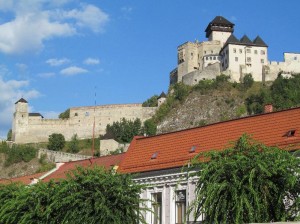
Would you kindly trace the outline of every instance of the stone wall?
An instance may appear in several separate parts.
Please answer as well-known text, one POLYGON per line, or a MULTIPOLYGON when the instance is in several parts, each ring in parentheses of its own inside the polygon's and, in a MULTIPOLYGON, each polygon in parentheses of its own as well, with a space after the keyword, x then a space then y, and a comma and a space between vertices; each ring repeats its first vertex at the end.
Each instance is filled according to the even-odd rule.
POLYGON ((119 143, 113 139, 105 139, 100 141, 100 155, 102 156, 111 154, 109 153, 113 151, 114 151, 120 148, 123 148, 124 150, 124 152, 126 152, 130 144, 125 144, 119 143))
POLYGON ((218 74, 219 76, 220 72, 220 63, 216 62, 216 63, 209 65, 206 67, 201 71, 197 70, 190 73, 184 76, 183 77, 183 83, 187 85, 193 85, 197 84, 200 80, 209 79, 215 79, 218 74))
POLYGON ((156 111, 157 107, 142 107, 142 104, 131 104, 109 105, 90 107, 78 107, 70 108, 70 119, 45 119, 41 116, 37 117, 32 117, 28 115, 28 112, 22 103, 18 103, 25 109, 18 113, 18 105, 16 105, 16 111, 14 115, 13 126, 13 139, 15 143, 28 143, 47 142, 49 136, 53 133, 59 133, 63 134, 66 140, 70 140, 75 133, 79 139, 92 138, 93 134, 93 127, 95 122, 95 136, 97 137, 100 135, 105 134, 105 130, 107 125, 125 118, 129 120, 133 120, 139 118, 142 122, 150 118, 156 111))
POLYGON ((57 163, 58 162, 65 162, 82 160, 91 158, 91 156, 81 155, 77 154, 73 154, 59 151, 55 151, 44 149, 39 149, 38 154, 38 158, 41 158, 41 156, 46 154, 49 161, 57 163))

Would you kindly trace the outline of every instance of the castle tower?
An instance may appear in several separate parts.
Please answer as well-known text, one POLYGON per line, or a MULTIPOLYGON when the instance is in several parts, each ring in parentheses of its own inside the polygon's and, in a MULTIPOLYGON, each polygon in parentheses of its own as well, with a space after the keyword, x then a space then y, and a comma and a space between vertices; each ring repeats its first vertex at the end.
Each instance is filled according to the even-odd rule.
POLYGON ((25 137, 24 134, 28 125, 28 115, 29 117, 28 110, 28 103, 25 99, 21 98, 15 104, 15 111, 13 119, 12 130, 12 140, 17 143, 18 143, 20 139, 19 138, 25 137))
POLYGON ((222 47, 224 44, 233 32, 234 30, 234 25, 236 25, 232 23, 223 17, 221 16, 216 16, 208 25, 205 31, 206 32, 206 36, 210 42, 211 41, 217 40, 220 41, 222 47))

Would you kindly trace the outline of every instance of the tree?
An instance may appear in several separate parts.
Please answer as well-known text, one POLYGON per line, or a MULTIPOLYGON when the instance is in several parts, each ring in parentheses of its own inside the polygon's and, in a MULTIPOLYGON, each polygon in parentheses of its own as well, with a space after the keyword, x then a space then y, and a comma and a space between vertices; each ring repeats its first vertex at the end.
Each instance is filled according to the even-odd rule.
POLYGON ((158 95, 155 95, 151 97, 150 98, 143 102, 142 106, 145 107, 157 107, 158 105, 158 95))
POLYGON ((58 133, 54 133, 50 135, 48 141, 49 141, 47 147, 49 150, 58 151, 62 150, 64 148, 65 144, 65 139, 63 135, 59 133, 58 135, 58 133))
POLYGON ((251 74, 246 74, 243 79, 243 87, 244 85, 245 89, 249 89, 251 86, 252 88, 252 86, 254 82, 254 80, 251 74))
POLYGON ((147 136, 151 136, 156 134, 157 129, 157 125, 156 124, 152 118, 149 119, 144 122, 144 132, 147 136))
POLYGON ((122 118, 120 122, 118 121, 113 123, 112 125, 108 124, 106 128, 106 132, 105 136, 111 136, 117 141, 123 143, 128 143, 132 140, 134 136, 141 135, 142 133, 142 125, 140 119, 138 119, 138 118, 133 121, 122 118))
POLYGON ((77 134, 74 134, 71 139, 71 140, 68 144, 68 151, 74 153, 78 153, 80 149, 79 148, 79 143, 78 139, 77 134))
POLYGON ((137 185, 132 179, 130 175, 114 173, 97 166, 92 168, 86 168, 79 167, 68 175, 67 179, 60 180, 59 183, 51 182, 47 183, 41 182, 31 186, 27 186, 20 184, 0 185, 0 223, 12 224, 17 223, 47 223, 51 224, 60 223, 69 223, 76 224, 89 223, 94 224, 103 223, 117 223, 119 224, 146 223, 141 214, 144 210, 142 207, 143 201, 139 197, 143 185, 137 185))
POLYGON ((233 147, 222 151, 212 151, 207 154, 199 154, 195 159, 193 169, 198 168, 197 175, 200 177, 196 187, 196 198, 189 212, 194 208, 196 218, 201 214, 205 214, 205 223, 248 223, 292 220, 299 219, 300 203, 299 199, 300 185, 299 177, 300 173, 300 161, 288 152, 274 147, 268 147, 262 144, 257 143, 246 135, 243 135, 236 143, 233 147), (294 203, 284 203, 289 201, 294 203))
POLYGON ((62 119, 68 119, 70 116, 70 109, 67 109, 67 110, 59 114, 59 118, 62 119))
POLYGON ((7 134, 7 141, 11 141, 12 139, 12 129, 10 129, 7 134))

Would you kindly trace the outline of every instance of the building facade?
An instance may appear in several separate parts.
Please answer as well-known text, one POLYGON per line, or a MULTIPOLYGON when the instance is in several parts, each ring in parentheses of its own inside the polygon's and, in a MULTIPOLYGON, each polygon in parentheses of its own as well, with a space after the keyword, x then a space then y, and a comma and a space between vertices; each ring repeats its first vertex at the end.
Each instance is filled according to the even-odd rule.
POLYGON ((105 133, 107 124, 111 124, 123 118, 132 120, 139 118, 142 122, 150 118, 156 111, 157 107, 142 107, 142 104, 131 104, 109 105, 98 106, 76 107, 70 108, 70 117, 67 119, 44 119, 42 115, 38 113, 28 113, 28 102, 22 98, 15 103, 15 110, 12 127, 12 140, 16 143, 26 143, 47 142, 49 136, 53 133, 59 133, 63 134, 66 140, 70 140, 74 134, 77 134, 78 138, 84 139, 85 138, 91 138, 93 135, 93 127, 95 121, 95 137, 105 133))
POLYGON ((205 30, 207 40, 202 42, 187 42, 179 46, 177 50, 177 66, 170 74, 170 85, 178 82, 182 82, 188 85, 193 85, 204 79, 214 79, 222 73, 230 76, 231 81, 241 82, 246 74, 250 73, 255 81, 272 81, 276 79, 279 72, 288 75, 295 73, 300 73, 300 54, 296 53, 284 53, 284 62, 270 62, 268 59, 268 46, 259 35, 255 39, 251 40, 245 35, 239 39, 233 35, 235 25, 222 16, 217 16, 210 22, 205 30))

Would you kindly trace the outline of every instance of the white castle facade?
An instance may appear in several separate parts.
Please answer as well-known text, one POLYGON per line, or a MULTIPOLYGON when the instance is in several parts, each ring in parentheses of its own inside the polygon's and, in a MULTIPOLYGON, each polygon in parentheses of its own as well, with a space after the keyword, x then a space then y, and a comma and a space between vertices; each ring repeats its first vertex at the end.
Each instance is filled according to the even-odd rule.
POLYGON ((44 119, 42 115, 38 113, 28 113, 28 102, 22 98, 15 103, 15 110, 12 127, 12 140, 16 143, 28 143, 47 142, 49 136, 53 133, 59 133, 63 134, 66 140, 70 140, 74 134, 77 134, 79 139, 91 138, 93 135, 94 120, 95 122, 95 136, 97 137, 101 134, 105 134, 107 124, 111 124, 124 118, 131 120, 138 118, 143 122, 153 116, 157 108, 158 107, 142 107, 142 104, 126 104, 94 106, 78 107, 70 108, 70 117, 67 119, 44 119))
POLYGON ((294 73, 300 73, 300 54, 296 53, 284 53, 284 62, 270 62, 268 59, 268 45, 258 36, 251 41, 245 34, 242 38, 238 39, 233 34, 235 25, 221 16, 217 16, 210 22, 205 30, 207 41, 199 42, 186 42, 178 47, 178 65, 170 74, 170 85, 179 82, 189 85, 193 85, 204 79, 214 79, 217 75, 221 74, 229 75, 232 81, 241 82, 246 74, 250 73, 255 81, 272 81, 276 79, 279 72, 288 76, 294 73))

